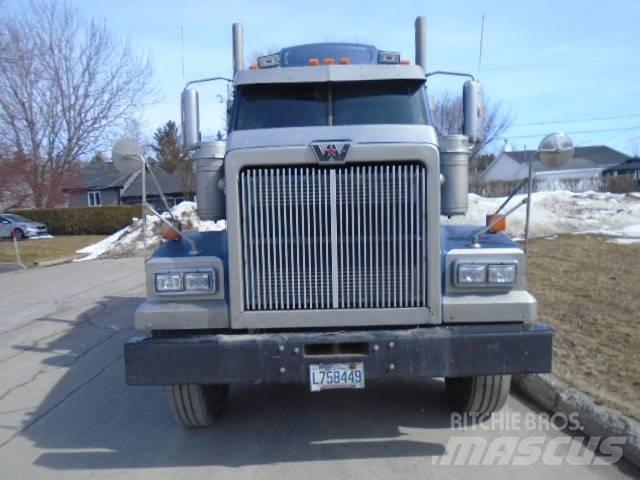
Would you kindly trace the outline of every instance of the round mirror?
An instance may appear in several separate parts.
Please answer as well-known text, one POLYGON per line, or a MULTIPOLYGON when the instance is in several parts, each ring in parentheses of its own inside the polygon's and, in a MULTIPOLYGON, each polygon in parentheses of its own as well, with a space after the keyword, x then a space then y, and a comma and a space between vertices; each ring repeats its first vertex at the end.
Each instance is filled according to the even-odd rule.
POLYGON ((573 157, 574 151, 574 143, 568 135, 561 133, 554 133, 546 136, 543 139, 540 143, 538 149, 538 154, 541 161, 544 165, 550 168, 557 168, 564 165, 573 157))
POLYGON ((144 161, 144 152, 142 146, 137 141, 130 139, 122 139, 115 144, 112 151, 112 160, 115 167, 120 173, 129 174, 139 171, 144 161))

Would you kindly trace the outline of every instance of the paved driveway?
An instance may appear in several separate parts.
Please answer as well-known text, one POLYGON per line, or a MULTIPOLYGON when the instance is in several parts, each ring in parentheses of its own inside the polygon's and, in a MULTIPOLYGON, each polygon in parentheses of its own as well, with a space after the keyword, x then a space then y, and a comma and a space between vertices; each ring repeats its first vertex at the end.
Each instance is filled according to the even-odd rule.
MULTIPOLYGON (((137 332, 131 329, 133 312, 143 295, 143 272, 140 258, 80 263, 11 273, 0 276, 0 479, 133 478, 271 478, 275 479, 394 478, 512 478, 553 479, 625 478, 631 473, 626 466, 546 466, 540 461, 531 466, 435 466, 448 454, 447 445, 452 437, 479 437, 489 442, 509 435, 517 441, 533 434, 526 431, 504 432, 499 426, 490 430, 452 429, 444 385, 437 380, 369 384, 365 391, 337 391, 312 394, 302 385, 233 387, 229 407, 215 428, 190 432, 175 425, 167 410, 161 387, 127 387, 123 379, 122 344, 137 332)), ((543 418, 519 399, 511 397, 505 410, 511 417, 528 415, 543 418)), ((546 442, 569 440, 565 435, 550 429, 535 433, 546 442)))

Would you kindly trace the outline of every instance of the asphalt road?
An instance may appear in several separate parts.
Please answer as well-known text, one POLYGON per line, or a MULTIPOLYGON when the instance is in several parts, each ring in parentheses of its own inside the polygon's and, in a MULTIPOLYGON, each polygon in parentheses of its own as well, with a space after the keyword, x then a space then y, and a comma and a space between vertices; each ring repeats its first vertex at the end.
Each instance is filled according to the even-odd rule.
POLYGON ((18 264, 14 263, 6 263, 0 262, 0 274, 15 271, 22 269, 21 268, 18 264))
MULTIPOLYGON (((123 374, 122 345, 129 337, 140 334, 131 328, 134 309, 143 295, 143 274, 141 258, 68 264, 0 275, 0 479, 133 478, 271 478, 275 479, 392 478, 458 478, 462 475, 479 479, 523 478, 548 479, 627 478, 635 473, 623 463, 600 466, 546 465, 542 459, 529 466, 461 466, 433 465, 445 458, 451 437, 480 437, 489 442, 509 435, 517 441, 540 434, 545 442, 568 440, 565 434, 552 429, 533 432, 525 430, 506 431, 499 427, 488 430, 452 429, 445 390, 440 380, 372 383, 365 390, 310 393, 304 385, 258 385, 232 388, 228 408, 216 428, 189 432, 175 425, 167 410, 162 387, 126 387, 123 374)), ((504 411, 511 415, 542 415, 517 398, 511 397, 504 411)))

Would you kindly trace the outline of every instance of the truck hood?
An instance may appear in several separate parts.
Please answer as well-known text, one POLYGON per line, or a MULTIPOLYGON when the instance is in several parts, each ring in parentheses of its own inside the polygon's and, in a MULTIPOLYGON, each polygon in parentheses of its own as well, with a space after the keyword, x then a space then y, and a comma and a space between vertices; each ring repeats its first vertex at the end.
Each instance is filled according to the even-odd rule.
POLYGON ((436 132, 433 127, 426 125, 362 125, 358 126, 324 126, 280 128, 247 130, 237 130, 230 133, 227 140, 227 153, 239 149, 277 147, 306 146, 313 142, 330 140, 337 141, 349 141, 362 144, 373 143, 415 143, 438 144, 436 132))

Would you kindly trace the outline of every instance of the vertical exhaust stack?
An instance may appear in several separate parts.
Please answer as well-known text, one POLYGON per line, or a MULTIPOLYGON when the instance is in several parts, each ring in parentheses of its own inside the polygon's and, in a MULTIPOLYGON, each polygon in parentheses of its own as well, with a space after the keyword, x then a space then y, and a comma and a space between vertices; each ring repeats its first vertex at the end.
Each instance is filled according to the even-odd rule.
POLYGON ((415 19, 415 64, 421 66, 426 74, 427 68, 427 41, 426 36, 427 30, 426 17, 420 16, 415 19))
POLYGON ((469 138, 469 142, 474 145, 483 141, 484 137, 484 105, 482 84, 476 80, 467 80, 463 86, 463 134, 469 138))
POLYGON ((232 27, 233 65, 233 69, 234 75, 240 70, 244 70, 244 49, 243 28, 241 23, 234 23, 232 27))
POLYGON ((181 108, 183 143, 183 147, 185 151, 190 151, 199 144, 200 140, 199 117, 199 95, 197 90, 188 87, 183 90, 181 97, 181 108))

